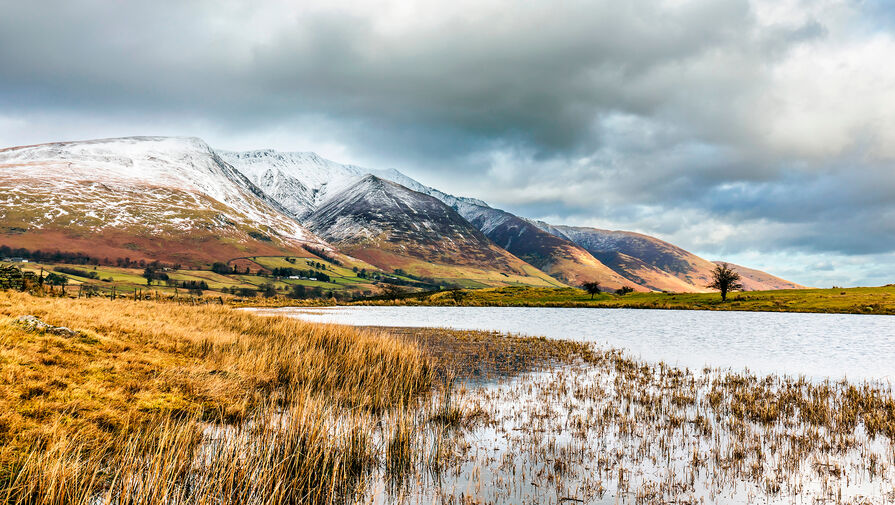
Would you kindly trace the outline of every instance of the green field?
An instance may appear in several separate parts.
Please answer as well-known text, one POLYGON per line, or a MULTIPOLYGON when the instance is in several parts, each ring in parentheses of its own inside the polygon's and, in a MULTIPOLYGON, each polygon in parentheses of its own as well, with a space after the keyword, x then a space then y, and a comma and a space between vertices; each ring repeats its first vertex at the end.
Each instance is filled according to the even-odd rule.
POLYGON ((239 263, 241 271, 248 266, 252 273, 221 274, 208 270, 182 269, 166 269, 162 271, 168 277, 168 281, 154 280, 150 285, 143 276, 144 268, 91 265, 41 263, 33 262, 18 264, 23 270, 45 275, 52 272, 65 277, 67 281, 66 292, 72 295, 81 292, 83 287, 88 286, 102 293, 128 296, 139 293, 145 296, 189 296, 194 294, 184 289, 183 283, 204 283, 207 287, 202 294, 228 297, 236 291, 243 288, 261 291, 264 286, 272 284, 281 303, 286 303, 295 286, 302 286, 306 289, 305 296, 311 298, 330 298, 349 299, 375 295, 380 289, 375 275, 387 282, 396 282, 404 285, 406 291, 418 290, 428 285, 411 276, 384 272, 364 264, 369 274, 368 278, 360 277, 351 264, 345 267, 320 258, 286 257, 282 256, 253 256, 231 260, 231 264, 239 263), (303 278, 275 277, 269 274, 276 268, 292 268, 298 270, 321 272, 329 276, 329 281, 313 280, 314 275, 303 278))
MULTIPOLYGON (((149 285, 143 275, 143 269, 105 266, 35 263, 27 263, 18 265, 25 270, 39 274, 42 270, 45 276, 52 272, 62 275, 67 279, 66 291, 71 294, 77 293, 84 286, 91 286, 103 293, 115 293, 126 296, 137 291, 145 294, 154 293, 165 296, 177 294, 184 295, 188 293, 178 284, 185 282, 204 282, 208 288, 204 293, 210 295, 228 295, 231 290, 242 288, 259 290, 266 284, 272 284, 281 296, 290 293, 293 285, 302 285, 308 288, 318 288, 321 295, 328 295, 330 291, 352 296, 375 292, 372 282, 356 277, 351 270, 329 265, 326 271, 332 278, 332 282, 275 278, 267 275, 249 274, 232 274, 224 275, 207 270, 165 270, 171 282, 154 281, 149 285), (87 275, 78 275, 68 272, 58 272, 56 268, 83 270, 87 275), (90 278, 88 274, 95 274, 97 278, 90 278)), ((269 268, 288 265, 299 268, 306 268, 302 258, 297 259, 298 266, 287 262, 282 258, 278 258, 286 265, 280 265, 275 258, 257 258, 257 263, 260 267, 269 268)))
POLYGON ((730 295, 728 301, 722 302, 718 293, 631 293, 622 296, 603 292, 592 299, 585 291, 575 288, 563 288, 509 287, 488 289, 449 291, 423 295, 410 295, 396 301, 371 301, 355 302, 362 304, 450 305, 477 306, 579 307, 700 310, 720 310, 833 313, 895 314, 895 286, 872 287, 736 292, 730 295))
MULTIPOLYGON (((433 292, 403 285, 404 292, 397 300, 377 299, 380 289, 373 280, 359 277, 353 269, 316 259, 276 257, 240 258, 250 264, 253 273, 224 275, 207 270, 166 270, 170 282, 155 281, 148 286, 142 268, 127 268, 108 266, 28 263, 19 265, 29 271, 46 274, 60 268, 72 268, 83 271, 88 275, 63 274, 68 280, 66 292, 73 296, 81 291, 81 286, 91 286, 103 294, 115 293, 126 297, 139 292, 144 296, 195 296, 181 286, 183 282, 204 282, 208 288, 203 294, 228 299, 239 295, 237 289, 246 288, 260 292, 266 284, 274 287, 275 296, 266 297, 263 304, 292 305, 303 303, 289 297, 297 284, 306 287, 306 298, 320 299, 355 300, 354 304, 375 304, 558 307, 630 308, 651 309, 763 311, 874 314, 895 314, 895 286, 738 292, 732 293, 724 303, 717 293, 629 293, 625 295, 602 293, 592 297, 581 289, 522 286, 486 288, 479 282, 451 278, 452 283, 465 288, 433 292), (285 267, 326 272, 331 282, 317 280, 280 278, 259 274, 258 269, 270 270, 285 267)), ((393 273, 377 272, 381 277, 408 283, 419 283, 414 277, 393 273)))

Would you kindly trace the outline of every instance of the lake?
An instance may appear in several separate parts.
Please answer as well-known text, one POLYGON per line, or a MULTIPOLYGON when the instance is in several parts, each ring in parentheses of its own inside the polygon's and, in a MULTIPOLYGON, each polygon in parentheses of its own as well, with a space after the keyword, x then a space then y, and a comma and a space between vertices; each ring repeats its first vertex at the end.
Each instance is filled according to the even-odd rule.
POLYGON ((663 361, 676 366, 699 370, 706 366, 748 370, 760 374, 803 375, 813 379, 890 380, 895 374, 895 316, 828 314, 568 308, 352 306, 345 307, 257 309, 260 313, 285 315, 315 322, 365 326, 445 327, 458 329, 493 330, 508 333, 585 341, 625 350, 634 356, 653 362, 663 361))

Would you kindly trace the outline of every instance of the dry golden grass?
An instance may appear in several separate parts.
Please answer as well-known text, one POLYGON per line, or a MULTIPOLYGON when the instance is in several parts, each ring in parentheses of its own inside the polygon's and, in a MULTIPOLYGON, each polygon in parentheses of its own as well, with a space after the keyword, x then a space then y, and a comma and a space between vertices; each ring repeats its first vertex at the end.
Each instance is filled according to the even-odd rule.
POLYGON ((100 496, 113 503, 146 503, 206 501, 276 503, 329 501, 363 462, 362 436, 367 418, 399 405, 407 405, 430 388, 433 373, 429 361, 416 346, 384 335, 341 327, 309 324, 286 318, 258 317, 222 306, 190 306, 125 300, 44 298, 0 291, 0 500, 16 503, 65 503, 100 496), (30 332, 14 323, 15 316, 31 314, 52 325, 65 326, 80 333, 68 338, 47 332, 30 332), (235 436, 223 437, 216 450, 208 451, 208 430, 235 430, 235 436), (344 433, 334 433, 329 424, 351 427, 344 433), (196 464, 211 457, 214 465, 196 464))

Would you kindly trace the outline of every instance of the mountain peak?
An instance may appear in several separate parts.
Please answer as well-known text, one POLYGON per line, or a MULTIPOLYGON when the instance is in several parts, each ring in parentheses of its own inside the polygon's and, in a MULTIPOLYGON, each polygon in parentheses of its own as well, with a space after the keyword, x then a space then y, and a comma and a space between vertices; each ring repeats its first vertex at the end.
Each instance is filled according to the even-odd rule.
POLYGON ((37 242, 62 233, 69 247, 90 248, 90 242, 122 255, 133 244, 142 244, 141 253, 167 259, 183 253, 185 262, 200 258, 208 260, 240 254, 241 247, 260 252, 294 251, 301 244, 310 242, 323 247, 327 246, 280 209, 279 205, 216 154, 203 140, 195 137, 158 137, 140 136, 42 144, 0 150, 0 187, 15 189, 0 199, 0 222, 20 221, 16 224, 37 242), (94 237, 86 241, 78 237, 94 237))
POLYGON ((374 174, 366 174, 355 179, 354 183, 332 196, 306 218, 310 229, 345 252, 388 271, 399 268, 416 275, 430 276, 435 275, 451 278, 487 278, 490 283, 530 282, 541 285, 560 285, 547 276, 491 242, 480 230, 466 220, 452 208, 435 197, 413 190, 374 174))

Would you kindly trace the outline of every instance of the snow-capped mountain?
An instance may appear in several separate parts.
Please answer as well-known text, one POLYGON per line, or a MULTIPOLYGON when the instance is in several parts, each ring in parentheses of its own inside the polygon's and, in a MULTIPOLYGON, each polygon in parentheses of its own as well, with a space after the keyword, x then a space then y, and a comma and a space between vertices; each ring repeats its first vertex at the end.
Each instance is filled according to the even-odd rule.
POLYGON ((277 201, 295 217, 302 217, 313 211, 331 195, 352 184, 359 178, 371 172, 362 168, 349 165, 344 165, 322 158, 315 153, 305 152, 282 153, 272 150, 260 150, 243 152, 217 151, 218 155, 229 164, 236 168, 269 196, 277 201))
POLYGON ((162 252, 162 245, 167 244, 174 255, 187 257, 194 253, 203 258, 220 247, 236 254, 238 244, 257 250, 296 249, 305 244, 328 248, 327 244, 286 214, 279 204, 223 160, 201 140, 196 138, 130 137, 126 138, 54 143, 0 150, 0 224, 19 233, 30 234, 32 247, 46 244, 58 248, 65 244, 74 245, 84 238, 98 247, 100 243, 112 253, 136 255, 135 250, 162 252))
MULTIPOLYGON (((250 256, 307 253, 308 248, 336 253, 334 248, 313 230, 339 247, 387 270, 399 268, 408 272, 475 285, 495 285, 511 283, 554 284, 598 280, 606 289, 627 285, 643 290, 704 291, 713 264, 672 244, 642 234, 553 225, 516 216, 476 199, 454 196, 425 185, 395 170, 376 170, 329 161, 313 153, 281 153, 271 150, 241 152, 215 151, 198 138, 130 137, 7 148, 0 150, 0 243, 32 249, 57 249, 110 257, 141 257, 193 264, 250 256)), ((738 267, 751 290, 799 286, 759 271, 738 267)))
POLYGON ((252 151, 238 152, 218 150, 217 155, 241 172, 255 184, 298 218, 308 215, 333 195, 353 184, 366 175, 374 175, 382 179, 394 182, 413 190, 436 198, 459 211, 458 207, 467 206, 488 207, 486 203, 476 199, 455 197, 426 186, 394 169, 380 170, 339 163, 323 158, 312 152, 282 152, 267 149, 252 151))
POLYGON ((545 285, 558 284, 547 276, 494 244, 479 230, 438 199, 368 173, 333 195, 305 218, 310 229, 349 254, 387 270, 399 268, 417 275, 485 280, 496 274, 502 276, 492 280, 502 283, 525 281, 529 283, 545 285))
MULTIPOLYGON (((627 286, 640 290, 705 291, 713 264, 676 246, 652 237, 634 233, 556 226, 523 218, 490 206, 482 200, 454 196, 423 184, 396 170, 378 170, 333 162, 310 152, 282 153, 272 150, 243 152, 220 152, 220 156, 239 170, 300 220, 305 219, 328 200, 366 175, 373 175, 437 199, 454 210, 498 246, 563 282, 578 286, 585 281, 599 281, 605 288, 614 289, 627 286)), ((763 273, 748 284, 754 289, 770 289, 777 286, 799 286, 763 273), (776 279, 764 284, 760 279, 776 279)), ((361 235, 376 235, 363 221, 354 221, 352 231, 361 235)))
MULTIPOLYGON (((564 282, 578 284, 585 281, 599 280, 605 287, 615 289, 632 283, 600 262, 582 248, 569 241, 545 232, 527 221, 502 210, 492 208, 483 200, 454 196, 425 185, 396 170, 378 170, 336 163, 309 152, 282 153, 272 150, 241 152, 218 151, 221 157, 234 166, 302 221, 313 213, 323 203, 341 190, 354 184, 365 175, 373 175, 437 199, 454 210, 492 241, 509 252, 564 282)), ((355 232, 367 235, 375 234, 361 223, 354 222, 355 232)))

